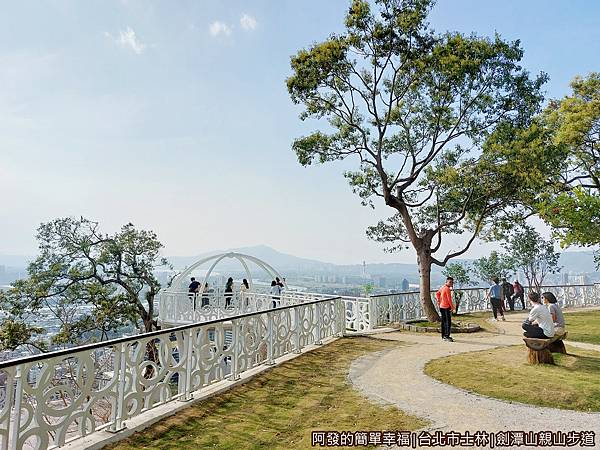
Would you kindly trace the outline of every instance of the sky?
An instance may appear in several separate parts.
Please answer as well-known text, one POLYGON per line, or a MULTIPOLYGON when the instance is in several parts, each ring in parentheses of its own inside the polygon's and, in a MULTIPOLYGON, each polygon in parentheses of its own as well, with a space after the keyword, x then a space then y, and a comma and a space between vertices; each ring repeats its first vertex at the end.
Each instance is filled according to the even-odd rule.
MULTIPOLYGON (((292 104, 284 83, 290 72, 290 55, 341 30, 349 1, 343 0, 257 0, 107 1, 44 0, 36 2, 2 2, 0 25, 0 254, 36 254, 35 230, 40 223, 64 216, 84 216, 98 221, 108 233, 129 222, 156 231, 167 255, 194 255, 214 250, 264 244, 294 255, 336 263, 379 262, 415 262, 413 251, 385 254, 381 245, 366 239, 365 229, 391 213, 382 203, 374 210, 362 207, 342 176, 344 164, 301 167, 290 147, 293 140, 318 126, 298 120, 300 107, 292 104)), ((497 31, 506 39, 520 39, 525 52, 523 65, 533 73, 546 72, 551 78, 545 88, 549 97, 563 97, 573 76, 598 71, 600 2, 547 0, 516 1, 439 0, 430 17, 431 26, 440 33, 447 30, 491 36, 497 31)), ((495 246, 478 242, 465 257, 480 257, 495 246)), ((450 236, 443 249, 450 250, 462 241, 450 236)))

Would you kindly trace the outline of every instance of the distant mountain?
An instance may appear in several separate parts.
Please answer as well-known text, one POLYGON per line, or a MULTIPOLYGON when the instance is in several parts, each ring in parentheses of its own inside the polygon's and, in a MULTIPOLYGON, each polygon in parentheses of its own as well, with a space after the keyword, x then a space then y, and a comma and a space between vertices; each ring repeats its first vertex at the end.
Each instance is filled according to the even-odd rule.
MULTIPOLYGON (((334 273, 338 275, 349 275, 358 276, 362 274, 363 268, 361 264, 341 265, 310 259, 302 258, 280 252, 266 245, 257 245, 259 246, 246 247, 210 252, 191 257, 172 256, 166 258, 172 263, 176 269, 182 269, 194 263, 202 258, 231 251, 245 254, 256 257, 268 263, 283 274, 297 272, 318 272, 334 273)), ((418 273, 417 264, 395 263, 378 263, 376 264, 367 264, 366 270, 368 274, 403 276, 414 276, 418 273)), ((218 271, 229 270, 239 270, 240 266, 238 260, 224 259, 218 266, 218 271)), ((434 267, 432 273, 439 273, 441 269, 434 267)))
MULTIPOLYGON (((266 245, 237 248, 210 252, 191 257, 176 256, 167 258, 178 269, 182 269, 202 258, 231 251, 251 255, 265 261, 283 274, 290 274, 296 272, 312 272, 317 273, 321 272, 334 273, 338 275, 352 275, 357 276, 362 275, 362 264, 341 265, 303 258, 280 252, 266 245)), ((596 272, 594 261, 593 252, 589 251, 579 252, 562 252, 560 260, 563 272, 582 273, 596 272)), ((378 263, 366 265, 366 272, 371 275, 392 276, 401 276, 413 280, 418 273, 418 268, 416 264, 400 263, 378 263)), ((225 259, 219 265, 217 270, 222 271, 233 270, 237 271, 241 268, 237 260, 225 259)), ((440 277, 442 268, 432 265, 432 277, 440 277)), ((462 259, 457 259, 456 262, 470 263, 474 260, 462 259)))
MULTIPOLYGON (((262 260, 266 262, 278 270, 284 272, 288 270, 298 270, 329 271, 334 269, 336 265, 320 261, 302 258, 280 252, 266 245, 260 245, 256 246, 236 248, 214 251, 197 255, 192 257, 172 256, 166 258, 179 270, 203 258, 223 253, 234 252, 250 255, 262 260)), ((220 263, 218 267, 227 270, 240 269, 239 261, 227 258, 220 263)))
MULTIPOLYGON (((339 265, 312 259, 303 258, 280 252, 266 245, 249 246, 224 250, 217 250, 193 256, 171 256, 166 258, 172 263, 176 269, 182 269, 205 257, 231 251, 251 255, 265 261, 283 273, 300 272, 329 272, 344 275, 362 275, 362 264, 339 265)), ((573 251, 561 253, 560 262, 563 272, 571 272, 576 274, 596 272, 593 251, 573 251)), ((379 275, 390 275, 401 276, 414 274, 418 272, 416 264, 396 263, 379 263, 375 264, 367 264, 367 273, 379 275)), ((25 268, 34 257, 25 255, 6 255, 0 254, 0 265, 7 267, 20 268, 25 268)), ((240 266, 238 260, 225 259, 219 265, 220 270, 239 270, 240 266)), ((432 275, 438 275, 441 271, 440 267, 432 266, 432 275)), ((470 262, 473 260, 461 259, 455 261, 470 262)))

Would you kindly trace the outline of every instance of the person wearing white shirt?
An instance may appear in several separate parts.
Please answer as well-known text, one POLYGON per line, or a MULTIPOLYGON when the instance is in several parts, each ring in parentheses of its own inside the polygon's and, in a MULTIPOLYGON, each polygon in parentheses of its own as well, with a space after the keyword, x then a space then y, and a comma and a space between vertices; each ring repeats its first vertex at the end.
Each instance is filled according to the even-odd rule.
POLYGON ((279 304, 280 296, 281 292, 281 288, 274 279, 271 283, 271 285, 270 292, 272 296, 272 308, 276 308, 279 304))
POLYGON ((530 338, 538 338, 545 339, 552 338, 555 333, 555 329, 551 314, 547 307, 541 304, 540 295, 535 292, 530 292, 528 298, 532 305, 532 308, 529 314, 528 320, 523 323, 522 327, 525 332, 523 336, 530 338))
POLYGON ((249 290, 249 284, 247 280, 248 279, 243 279, 241 284, 240 287, 240 300, 242 305, 246 308, 249 306, 249 302, 246 296, 246 295, 249 290))

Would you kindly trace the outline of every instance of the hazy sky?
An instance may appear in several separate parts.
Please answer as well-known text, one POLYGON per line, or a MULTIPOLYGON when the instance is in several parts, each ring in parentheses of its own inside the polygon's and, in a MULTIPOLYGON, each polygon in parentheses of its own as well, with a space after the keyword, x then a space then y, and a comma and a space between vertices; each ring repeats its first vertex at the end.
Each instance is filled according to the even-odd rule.
MULTIPOLYGON (((47 1, 29 2, 3 1, 0 25, 0 253, 31 254, 36 252, 35 230, 39 223, 56 217, 81 215, 98 220, 108 232, 127 222, 157 231, 168 255, 192 255, 216 249, 264 243, 284 252, 339 263, 387 261, 415 262, 411 251, 389 256, 365 237, 364 228, 391 213, 382 205, 375 211, 360 206, 341 175, 342 165, 301 167, 290 148, 292 140, 311 129, 297 118, 300 109, 291 103, 285 87, 290 55, 340 29, 349 2, 345 0, 176 1, 47 1)), ((544 70, 552 77, 546 88, 551 97, 566 94, 572 76, 599 70, 600 40, 600 1, 522 1, 440 0, 430 19, 436 31, 455 30, 491 36, 496 30, 506 39, 521 39, 525 52, 524 65, 534 73, 544 70)), ((488 245, 477 245, 466 257, 478 257, 489 249, 488 245)))

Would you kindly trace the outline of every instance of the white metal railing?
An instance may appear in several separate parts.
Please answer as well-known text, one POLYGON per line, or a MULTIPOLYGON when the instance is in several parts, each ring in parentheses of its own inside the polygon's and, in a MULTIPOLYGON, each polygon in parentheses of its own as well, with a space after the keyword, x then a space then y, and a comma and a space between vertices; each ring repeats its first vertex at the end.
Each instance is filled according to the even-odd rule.
POLYGON ((201 323, 188 325, 0 363, 0 448, 13 450, 27 448, 41 449, 59 447, 68 442, 103 429, 117 432, 124 428, 126 421, 168 402, 189 400, 194 392, 200 391, 215 383, 238 379, 241 373, 262 364, 273 364, 275 359, 290 353, 299 352, 308 345, 322 343, 323 339, 344 334, 345 306, 340 296, 308 302, 201 323))
POLYGON ((276 296, 269 294, 248 291, 244 292, 217 292, 197 293, 181 292, 166 290, 160 294, 159 313, 159 320, 164 324, 169 326, 193 323, 197 323, 231 317, 253 312, 264 311, 276 307, 289 306, 317 300, 329 299, 336 296, 290 291, 285 291, 276 296))
MULTIPOLYGON (((376 319, 372 322, 374 327, 386 325, 393 322, 423 318, 424 314, 421 305, 419 292, 378 295, 370 297, 370 317, 376 319)), ((590 284, 586 285, 549 285, 541 287, 542 292, 549 291, 553 293, 562 307, 579 307, 600 305, 600 284, 590 284)), ((486 299, 486 294, 489 288, 468 288, 454 290, 455 299, 457 294, 461 296, 458 312, 463 313, 486 311, 491 309, 490 301, 486 299)), ((434 305, 438 305, 435 299, 435 290, 431 294, 434 305)), ((525 288, 525 305, 527 305, 527 288, 525 288)))
MULTIPOLYGON (((241 293, 233 293, 226 307, 225 293, 196 294, 193 298, 186 292, 174 292, 164 291, 161 297, 159 316, 164 323, 175 324, 198 322, 226 317, 230 317, 249 312, 266 310, 272 307, 272 296, 268 294, 246 293, 243 299, 241 293)), ((346 329, 358 332, 363 332, 395 322, 422 318, 425 316, 421 305, 419 292, 405 292, 401 293, 377 295, 369 297, 341 297, 344 304, 346 329)), ((542 290, 553 291, 562 307, 571 307, 600 305, 600 284, 590 285, 554 285, 542 286, 542 290)), ((489 288, 466 288, 454 290, 454 295, 460 297, 459 313, 486 311, 492 308, 485 296, 489 288)), ((327 295, 301 292, 284 291, 279 301, 281 307, 331 297, 327 295)), ((431 291, 432 301, 436 306, 435 291, 431 291)), ((527 305, 527 287, 525 289, 525 305, 527 305)))
MULTIPOLYGON (((159 307, 159 319, 163 325, 170 326, 202 322, 235 316, 251 312, 264 311, 277 306, 286 306, 335 297, 331 295, 291 291, 284 291, 278 296, 250 291, 243 293, 238 292, 226 293, 222 292, 192 293, 166 290, 161 293, 159 307)), ((342 296, 346 313, 346 328, 355 331, 365 331, 371 329, 369 304, 370 300, 364 297, 354 297, 342 296)))

